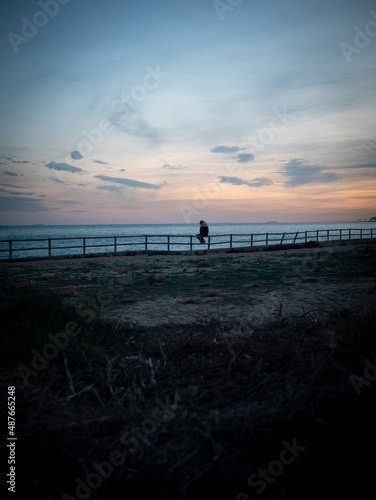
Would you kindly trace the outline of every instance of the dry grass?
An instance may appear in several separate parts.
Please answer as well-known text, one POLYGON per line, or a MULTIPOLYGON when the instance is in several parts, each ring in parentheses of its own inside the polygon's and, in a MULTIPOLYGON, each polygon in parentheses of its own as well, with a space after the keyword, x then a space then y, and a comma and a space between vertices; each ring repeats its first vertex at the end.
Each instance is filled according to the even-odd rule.
POLYGON ((365 387, 363 395, 357 396, 349 380, 351 374, 362 374, 364 357, 374 360, 376 315, 334 315, 320 323, 301 318, 255 330, 250 324, 234 324, 230 330, 216 320, 201 319, 197 324, 175 327, 132 329, 104 322, 99 318, 87 323, 70 309, 65 315, 63 305, 44 297, 37 301, 22 304, 23 317, 16 316, 14 307, 3 323, 4 331, 13 335, 2 351, 2 385, 17 385, 17 435, 23 451, 19 464, 29 499, 58 500, 65 493, 75 497, 76 478, 86 481, 87 475, 95 471, 92 464, 106 462, 112 451, 119 450, 124 456, 126 466, 114 468, 114 472, 95 492, 99 499, 116 498, 125 494, 130 499, 146 498, 186 500, 196 498, 199 493, 209 498, 235 499, 241 490, 255 496, 255 491, 247 487, 247 477, 278 457, 284 440, 308 447, 300 460, 270 484, 263 495, 264 499, 278 498, 285 490, 288 498, 306 498, 314 490, 327 492, 331 498, 340 492, 340 482, 346 473, 345 489, 350 489, 350 478, 359 483, 359 478, 372 477, 371 464, 362 453, 363 448, 373 449, 369 432, 375 433, 375 386, 365 387), (8 371, 21 363, 29 367, 31 360, 31 346, 41 353, 51 331, 62 331, 68 319, 80 326, 82 332, 43 369, 30 378, 30 385, 26 387, 8 371), (145 431, 155 408, 157 399, 175 404, 170 417, 146 436, 145 431), (134 428, 145 437, 145 442, 137 438, 138 446, 136 454, 121 442, 121 435, 134 428), (32 336, 28 344, 22 344, 27 328, 31 333, 39 329, 39 337, 32 336), (336 350, 332 349, 335 334, 336 350), (23 461, 22 456, 34 459, 23 461), (60 314, 52 314, 56 307, 60 314))
POLYGON ((198 286, 203 287, 205 287, 212 286, 212 282, 210 281, 206 281, 208 282, 202 282, 198 284, 198 286))
MULTIPOLYGON (((121 277, 114 272, 108 289, 104 288, 104 299, 79 287, 80 297, 46 293, 25 292, 25 288, 9 290, 8 306, 3 305, 1 318, 3 341, 0 356, 0 388, 5 395, 8 386, 16 385, 17 453, 18 487, 26 489, 29 500, 61 500, 65 493, 76 499, 77 477, 85 483, 89 473, 96 472, 92 465, 106 462, 116 449, 125 459, 88 499, 153 499, 194 500, 200 496, 236 500, 241 491, 249 497, 262 499, 343 498, 345 494, 365 499, 373 487, 376 416, 376 381, 365 379, 365 360, 375 364, 376 346, 376 314, 374 309, 334 309, 334 304, 325 304, 325 314, 309 311, 287 316, 281 302, 280 315, 275 314, 268 324, 257 326, 246 320, 225 323, 207 315, 206 303, 223 304, 226 291, 223 287, 221 300, 206 301, 203 294, 198 294, 201 314, 194 323, 183 325, 171 323, 165 326, 141 327, 114 321, 108 310, 114 287, 121 277), (284 441, 292 443, 294 439, 307 450, 272 481, 260 496, 247 482, 249 477, 279 457, 284 441), (81 331, 41 369, 32 368, 33 356, 52 343, 51 336, 64 331, 69 323, 81 331), (169 419, 145 435, 158 400, 166 402, 167 398, 175 405, 169 419), (126 430, 135 438, 138 431, 144 438, 137 437, 139 445, 135 453, 120 441, 126 430), (358 395, 350 379, 353 375, 366 381, 358 395), (28 368, 29 385, 25 385, 17 368, 21 365, 28 368)), ((137 286, 121 295, 132 301, 141 297, 140 287, 160 294, 164 281, 150 287, 143 268, 136 274, 137 286)), ((195 294, 180 297, 196 303, 195 294)), ((2 418, 6 421, 6 409, 2 405, 2 418)), ((26 277, 22 275, 22 282, 29 286, 26 277)), ((63 270, 61 280, 67 279, 63 270)))
POLYGON ((148 280, 150 284, 158 283, 162 283, 166 282, 169 278, 167 274, 163 273, 158 273, 156 274, 152 273, 148 273, 148 280))
POLYGON ((208 260, 203 260, 198 263, 199 268, 200 267, 209 267, 211 266, 211 262, 208 260))
POLYGON ((130 268, 128 267, 120 267, 122 268, 118 268, 117 271, 120 274, 128 274, 130 272, 130 268))
POLYGON ((60 295, 64 297, 73 297, 77 295, 77 288, 72 286, 66 288, 60 289, 60 295))
POLYGON ((131 280, 120 280, 119 282, 122 286, 126 287, 130 287, 134 285, 134 280, 130 279, 131 280))

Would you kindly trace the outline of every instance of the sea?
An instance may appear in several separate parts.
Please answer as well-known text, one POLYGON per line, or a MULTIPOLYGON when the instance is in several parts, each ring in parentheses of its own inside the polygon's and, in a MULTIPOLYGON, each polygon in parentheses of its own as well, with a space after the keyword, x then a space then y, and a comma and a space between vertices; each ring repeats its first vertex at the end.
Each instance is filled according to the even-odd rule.
MULTIPOLYGON (((0 259, 9 259, 10 244, 12 251, 12 258, 58 256, 84 254, 83 246, 85 241, 85 254, 114 252, 116 242, 116 251, 138 251, 142 250, 159 251, 169 249, 188 253, 193 250, 207 248, 207 244, 202 246, 195 237, 199 230, 198 224, 93 224, 89 225, 38 225, 16 226, 0 226, 0 259)), ((319 237, 319 241, 330 239, 341 239, 358 238, 361 232, 363 237, 376 237, 376 223, 367 221, 345 222, 299 222, 283 223, 272 221, 263 223, 209 223, 210 235, 210 248, 223 248, 231 246, 236 247, 249 245, 252 236, 252 245, 265 244, 265 235, 268 234, 269 244, 278 243, 285 232, 284 243, 291 242, 298 231, 299 235, 296 242, 301 242, 307 232, 309 241, 319 237)))

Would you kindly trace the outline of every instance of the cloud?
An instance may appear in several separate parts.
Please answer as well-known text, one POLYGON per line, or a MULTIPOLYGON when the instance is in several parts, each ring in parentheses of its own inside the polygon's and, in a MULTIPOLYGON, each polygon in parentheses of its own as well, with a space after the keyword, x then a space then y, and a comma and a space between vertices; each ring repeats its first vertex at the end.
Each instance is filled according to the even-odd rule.
POLYGON ((94 177, 107 182, 112 182, 122 184, 127 186, 136 188, 155 189, 157 190, 162 188, 164 184, 157 185, 138 181, 137 180, 122 178, 111 177, 104 175, 98 175, 94 177))
POLYGON ((73 173, 81 172, 85 171, 81 168, 72 166, 65 163, 57 163, 53 161, 45 165, 47 168, 58 171, 65 171, 73 173))
POLYGON ((7 212, 48 212, 52 209, 44 206, 40 200, 34 198, 6 197, 0 197, 0 211, 7 212))
POLYGON ((18 178, 18 174, 16 173, 11 172, 7 171, 3 171, 4 174, 10 176, 17 176, 18 178))
POLYGON ((375 158, 376 154, 376 143, 375 139, 370 141, 366 142, 364 146, 363 144, 362 147, 352 149, 355 151, 362 153, 365 157, 375 158))
POLYGON ((338 176, 337 175, 333 173, 332 173, 329 172, 321 174, 318 178, 318 182, 322 183, 333 182, 337 181, 338 180, 338 176))
POLYGON ((2 192, 5 192, 15 196, 21 195, 25 196, 26 195, 31 196, 36 194, 32 192, 30 193, 21 192, 15 191, 11 191, 4 189, 0 188, 1 193, 2 192))
MULTIPOLYGON (((210 151, 213 153, 221 153, 230 154, 237 153, 240 151, 244 150, 246 148, 242 148, 234 146, 227 146, 223 145, 221 146, 217 146, 213 147, 210 151)), ((247 163, 253 160, 256 157, 252 154, 248 153, 241 153, 236 156, 238 162, 241 163, 247 163)))
POLYGON ((13 163, 18 164, 28 164, 31 162, 27 161, 18 161, 13 159, 13 157, 3 157, 7 160, 13 163))
POLYGON ((105 190, 114 192, 121 191, 122 189, 122 187, 114 186, 98 186, 97 189, 100 190, 105 190))
POLYGON ((9 194, 14 195, 26 195, 31 196, 36 194, 32 192, 28 193, 22 192, 13 191, 9 191, 9 194))
POLYGON ((75 160, 79 160, 83 158, 81 154, 77 151, 72 151, 71 154, 71 158, 75 160))
POLYGON ((259 187, 268 186, 273 184, 273 182, 270 178, 262 177, 260 178, 256 178, 251 181, 249 181, 248 185, 251 187, 259 187))
POLYGON ((82 202, 77 200, 59 200, 55 202, 58 203, 72 205, 78 205, 82 204, 82 202))
POLYGON ((248 154, 244 153, 245 154, 238 154, 237 157, 237 161, 241 163, 247 163, 253 160, 256 157, 252 154, 248 154))
POLYGON ((335 173, 326 172, 330 168, 321 166, 308 164, 305 160, 295 158, 285 163, 280 172, 289 179, 285 183, 286 186, 291 187, 316 183, 325 183, 337 181, 338 177, 335 173))
POLYGON ((50 180, 57 183, 63 184, 64 182, 63 180, 55 178, 49 178, 49 180, 50 180))
POLYGON ((108 165, 108 164, 109 163, 105 162, 99 160, 95 160, 93 159, 92 161, 99 164, 108 165))
POLYGON ((1 186, 9 187, 19 189, 29 189, 32 187, 30 186, 18 186, 10 184, 2 183, 0 183, 1 186))
POLYGON ((88 210, 71 210, 71 213, 81 213, 88 212, 88 210))
POLYGON ((181 165, 171 165, 167 163, 166 163, 160 168, 163 168, 171 170, 180 170, 185 168, 187 168, 181 165))
POLYGON ((221 176, 220 178, 220 182, 223 183, 227 183, 239 186, 241 185, 245 185, 249 187, 255 187, 255 188, 272 185, 273 183, 274 182, 270 179, 265 177, 257 178, 253 179, 249 181, 241 179, 237 177, 233 177, 221 176))
POLYGON ((242 150, 243 149, 235 146, 230 147, 228 146, 223 145, 221 146, 217 146, 213 147, 210 151, 213 153, 236 153, 242 150))
POLYGON ((128 134, 146 139, 154 143, 163 143, 162 139, 160 135, 160 131, 148 123, 137 110, 129 110, 129 112, 115 111, 109 118, 109 122, 118 130, 127 134, 128 134))
POLYGON ((372 162, 374 163, 363 164, 349 165, 351 166, 335 167, 338 169, 361 169, 376 168, 376 162, 372 162))

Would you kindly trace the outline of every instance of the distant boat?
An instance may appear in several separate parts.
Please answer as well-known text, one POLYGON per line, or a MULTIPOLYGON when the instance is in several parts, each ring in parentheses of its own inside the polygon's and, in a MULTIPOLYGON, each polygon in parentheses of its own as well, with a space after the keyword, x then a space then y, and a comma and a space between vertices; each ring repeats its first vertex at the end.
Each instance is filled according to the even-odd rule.
POLYGON ((376 217, 371 217, 369 220, 369 221, 374 222, 376 222, 376 217))

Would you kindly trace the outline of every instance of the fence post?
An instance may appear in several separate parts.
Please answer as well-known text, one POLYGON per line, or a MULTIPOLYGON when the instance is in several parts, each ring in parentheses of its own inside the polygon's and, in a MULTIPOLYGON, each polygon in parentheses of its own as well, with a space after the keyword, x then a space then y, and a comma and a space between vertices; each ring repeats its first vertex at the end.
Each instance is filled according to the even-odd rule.
POLYGON ((12 240, 9 240, 9 258, 11 261, 12 257, 12 240))
POLYGON ((85 256, 86 252, 86 238, 83 238, 83 253, 85 256))
POLYGON ((340 229, 340 242, 342 239, 342 229, 340 229))
POLYGON ((318 243, 319 239, 319 230, 317 230, 316 233, 317 240, 316 240, 318 243))
POLYGON ((190 249, 191 253, 193 249, 193 238, 191 234, 190 236, 190 249))
POLYGON ((208 239, 208 249, 210 249, 210 238, 211 238, 209 234, 208 239))
POLYGON ((230 234, 230 249, 232 249, 232 234, 230 234))
POLYGON ((268 244, 268 233, 266 233, 266 238, 265 243, 266 241, 266 247, 268 244))
POLYGON ((48 242, 49 256, 50 258, 51 256, 51 239, 49 239, 48 242))
POLYGON ((249 246, 253 247, 253 236, 255 235, 251 234, 251 245, 249 246))
POLYGON ((147 235, 145 235, 145 251, 147 251, 147 235))
POLYGON ((307 243, 307 231, 305 231, 305 243, 307 243))
POLYGON ((281 244, 280 242, 281 246, 285 237, 285 234, 287 233, 283 233, 283 235, 281 239, 281 244))
POLYGON ((349 229, 349 240, 351 240, 351 229, 349 229))
POLYGON ((330 231, 328 228, 327 233, 327 240, 329 243, 330 239, 330 231))
POLYGON ((168 234, 167 239, 167 250, 170 251, 170 237, 168 234))
POLYGON ((360 239, 362 239, 363 234, 363 230, 361 227, 360 232, 360 239))
POLYGON ((114 251, 116 254, 117 250, 117 238, 115 235, 114 240, 114 251))
POLYGON ((298 233, 300 232, 297 231, 294 238, 293 244, 295 244, 296 240, 298 236, 298 233))

